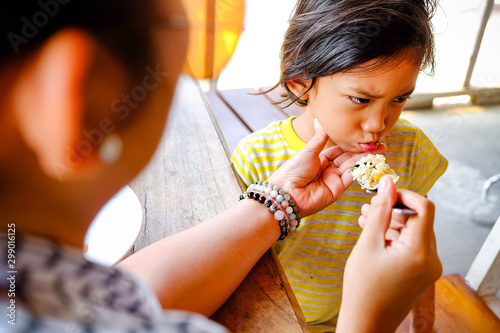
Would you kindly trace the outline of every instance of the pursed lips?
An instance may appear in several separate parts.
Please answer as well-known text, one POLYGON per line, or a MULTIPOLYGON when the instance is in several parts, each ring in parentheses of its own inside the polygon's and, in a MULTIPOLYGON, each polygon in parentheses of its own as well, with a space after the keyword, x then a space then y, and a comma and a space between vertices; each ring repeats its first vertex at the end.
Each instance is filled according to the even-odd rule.
POLYGON ((379 142, 370 142, 368 143, 360 143, 359 145, 361 149, 365 152, 369 152, 377 149, 379 145, 379 142))

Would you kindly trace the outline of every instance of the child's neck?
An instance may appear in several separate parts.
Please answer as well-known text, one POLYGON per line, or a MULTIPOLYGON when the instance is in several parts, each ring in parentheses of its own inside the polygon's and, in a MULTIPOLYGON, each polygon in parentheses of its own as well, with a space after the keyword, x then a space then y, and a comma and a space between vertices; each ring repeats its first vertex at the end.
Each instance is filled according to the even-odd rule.
MULTIPOLYGON (((292 126, 295 132, 300 139, 306 143, 314 136, 315 132, 314 121, 314 117, 306 112, 296 118, 292 122, 292 126)), ((326 145, 325 149, 335 145, 333 141, 329 140, 326 145)))

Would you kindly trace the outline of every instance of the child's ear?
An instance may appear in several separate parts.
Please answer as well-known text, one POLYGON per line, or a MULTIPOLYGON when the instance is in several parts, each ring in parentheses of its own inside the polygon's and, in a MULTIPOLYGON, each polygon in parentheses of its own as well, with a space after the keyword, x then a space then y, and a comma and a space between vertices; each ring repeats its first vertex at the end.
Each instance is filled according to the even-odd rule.
POLYGON ((96 45, 94 39, 85 32, 75 29, 65 29, 51 36, 25 64, 18 79, 15 83, 13 89, 13 105, 15 109, 17 123, 21 134, 26 144, 37 156, 41 168, 49 177, 58 178, 54 164, 65 161, 68 149, 74 148, 80 135, 85 109, 85 82, 93 57, 96 45))
POLYGON ((308 90, 311 84, 312 80, 313 79, 309 79, 305 81, 298 79, 287 80, 287 85, 290 91, 301 100, 306 100, 309 98, 309 94, 308 90))

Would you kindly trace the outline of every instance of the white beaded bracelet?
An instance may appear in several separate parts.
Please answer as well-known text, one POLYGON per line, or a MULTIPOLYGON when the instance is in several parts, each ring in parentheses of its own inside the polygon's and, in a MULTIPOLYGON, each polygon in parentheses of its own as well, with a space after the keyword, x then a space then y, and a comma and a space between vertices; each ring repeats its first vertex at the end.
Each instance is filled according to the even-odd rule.
POLYGON ((286 193, 277 186, 267 182, 268 181, 258 181, 255 183, 250 185, 245 193, 240 196, 240 200, 248 198, 258 201, 266 206, 274 216, 279 223, 281 232, 278 240, 283 240, 290 233, 296 230, 296 229, 300 224, 300 218, 298 209, 288 193, 286 193))

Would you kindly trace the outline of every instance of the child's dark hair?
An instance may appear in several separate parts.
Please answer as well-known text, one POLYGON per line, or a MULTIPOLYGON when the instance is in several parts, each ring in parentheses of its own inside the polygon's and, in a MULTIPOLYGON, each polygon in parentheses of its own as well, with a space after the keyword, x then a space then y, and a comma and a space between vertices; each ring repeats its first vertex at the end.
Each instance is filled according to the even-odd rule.
POLYGON ((432 26, 430 20, 436 8, 436 1, 430 0, 299 0, 292 16, 289 21, 289 27, 285 34, 281 52, 281 74, 279 83, 288 91, 288 99, 301 105, 307 105, 307 101, 299 99, 287 86, 287 80, 296 80, 302 83, 311 78, 312 82, 305 93, 314 86, 316 78, 346 71, 374 59, 381 59, 373 66, 378 66, 389 58, 399 55, 404 56, 410 49, 418 51, 417 61, 422 60, 422 70, 428 69, 431 75, 434 69, 434 42, 432 26))

